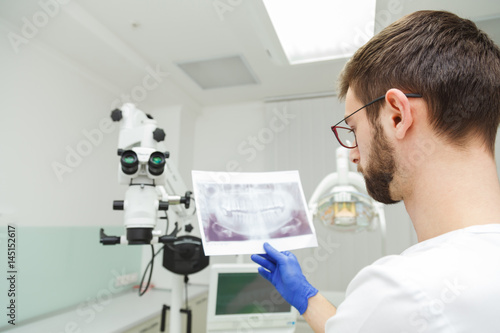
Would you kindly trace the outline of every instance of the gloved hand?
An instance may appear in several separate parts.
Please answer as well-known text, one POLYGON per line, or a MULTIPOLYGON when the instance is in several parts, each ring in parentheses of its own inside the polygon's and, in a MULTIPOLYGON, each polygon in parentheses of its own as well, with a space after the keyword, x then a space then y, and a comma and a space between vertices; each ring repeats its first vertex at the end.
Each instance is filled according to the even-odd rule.
POLYGON ((262 266, 258 268, 259 274, 272 283, 285 300, 297 309, 301 315, 306 311, 308 304, 308 299, 317 294, 318 290, 309 284, 302 272, 297 259, 293 253, 286 251, 280 252, 267 243, 263 243, 266 254, 256 255, 252 255, 251 258, 254 262, 262 266))

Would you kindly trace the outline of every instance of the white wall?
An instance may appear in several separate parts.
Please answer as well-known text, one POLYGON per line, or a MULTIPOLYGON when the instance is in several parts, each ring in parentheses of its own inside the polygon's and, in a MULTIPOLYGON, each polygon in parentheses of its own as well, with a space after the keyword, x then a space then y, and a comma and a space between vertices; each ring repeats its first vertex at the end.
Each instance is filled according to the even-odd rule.
POLYGON ((4 159, 0 167, 1 178, 0 209, 21 225, 52 226, 112 224, 118 222, 110 209, 110 203, 119 193, 116 186, 110 186, 116 178, 115 154, 116 150, 117 127, 108 121, 111 103, 115 98, 111 86, 89 72, 87 77, 81 74, 84 69, 55 51, 34 42, 16 55, 5 38, 0 41, 2 53, 0 89, 2 93, 2 120, 0 124, 0 140, 4 159))
POLYGON ((250 103, 204 108, 196 123, 193 168, 197 170, 224 171, 228 172, 237 171, 248 172, 265 170, 267 163, 264 152, 268 147, 252 150, 252 143, 264 125, 264 108, 261 102, 250 103), (248 154, 249 150, 254 151, 256 154, 248 154))

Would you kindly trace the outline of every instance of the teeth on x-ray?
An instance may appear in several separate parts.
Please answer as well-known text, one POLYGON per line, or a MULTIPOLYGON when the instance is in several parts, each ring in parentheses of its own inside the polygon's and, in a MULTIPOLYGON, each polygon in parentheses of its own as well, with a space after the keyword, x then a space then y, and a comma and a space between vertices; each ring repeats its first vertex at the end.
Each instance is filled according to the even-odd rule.
POLYGON ((285 190, 273 190, 263 191, 247 191, 243 193, 221 193, 214 196, 212 203, 219 226, 230 230, 236 233, 252 237, 258 237, 267 236, 286 224, 292 220, 293 200, 292 196, 285 190))

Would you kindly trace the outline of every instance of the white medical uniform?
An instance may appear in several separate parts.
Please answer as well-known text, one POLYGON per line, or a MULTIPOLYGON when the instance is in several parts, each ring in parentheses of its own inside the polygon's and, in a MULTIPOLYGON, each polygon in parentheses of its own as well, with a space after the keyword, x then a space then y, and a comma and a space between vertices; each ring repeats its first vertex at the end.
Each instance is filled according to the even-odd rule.
POLYGON ((450 232, 414 245, 399 255, 393 255, 382 258, 359 272, 347 288, 345 301, 338 307, 337 314, 328 320, 325 327, 327 333, 349 333, 353 332, 386 333, 419 333, 423 332, 456 333, 500 333, 500 224, 478 225, 450 232))

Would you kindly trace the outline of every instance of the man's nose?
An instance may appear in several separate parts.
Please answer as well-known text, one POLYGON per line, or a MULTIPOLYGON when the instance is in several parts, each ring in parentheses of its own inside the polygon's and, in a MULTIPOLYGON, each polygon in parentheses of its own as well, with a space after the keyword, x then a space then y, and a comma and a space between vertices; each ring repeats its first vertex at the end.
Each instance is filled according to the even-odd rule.
POLYGON ((359 162, 359 151, 358 147, 354 147, 356 148, 350 149, 349 153, 349 157, 352 163, 358 164, 359 162))

